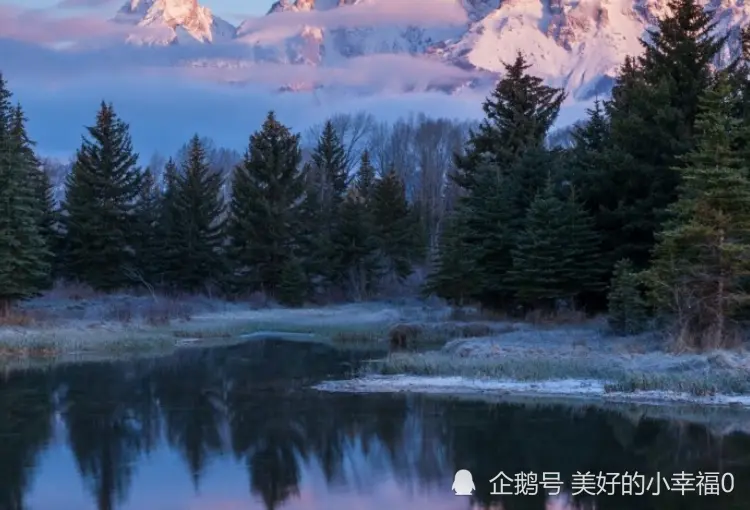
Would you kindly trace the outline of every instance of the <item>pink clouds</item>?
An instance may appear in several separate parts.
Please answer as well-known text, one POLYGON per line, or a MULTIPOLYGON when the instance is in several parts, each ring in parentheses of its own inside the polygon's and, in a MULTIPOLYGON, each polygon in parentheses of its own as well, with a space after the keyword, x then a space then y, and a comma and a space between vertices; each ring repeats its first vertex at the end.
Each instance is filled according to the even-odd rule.
POLYGON ((294 12, 277 12, 264 17, 250 18, 241 24, 242 32, 249 32, 260 29, 265 31, 294 29, 304 25, 329 28, 372 26, 396 23, 401 26, 412 24, 417 24, 422 27, 428 27, 432 25, 462 25, 468 23, 467 13, 456 0, 379 0, 375 2, 341 6, 335 9, 294 12))
MULTIPOLYGON (((92 16, 56 16, 46 11, 38 9, 23 9, 16 6, 0 6, 0 38, 5 38, 46 45, 65 44, 69 45, 86 41, 99 40, 122 40, 130 33, 137 30, 147 30, 130 26, 114 23, 108 20, 92 16)), ((86 0, 68 0, 75 2, 81 2, 86 0)))

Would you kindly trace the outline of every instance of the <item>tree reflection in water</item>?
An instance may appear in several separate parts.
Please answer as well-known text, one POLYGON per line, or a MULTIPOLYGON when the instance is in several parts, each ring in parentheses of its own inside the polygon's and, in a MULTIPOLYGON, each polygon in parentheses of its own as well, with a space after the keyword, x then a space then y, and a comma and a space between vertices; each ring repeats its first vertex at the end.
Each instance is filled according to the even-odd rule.
MULTIPOLYGON (((323 377, 339 377, 369 355, 348 353, 313 344, 266 341, 218 349, 188 349, 168 358, 136 362, 71 365, 45 371, 12 374, 0 380, 0 510, 21 510, 35 480, 37 487, 55 487, 56 472, 48 470, 34 480, 35 471, 55 431, 51 424, 59 417, 64 438, 97 510, 126 509, 139 468, 150 464, 150 455, 166 448, 179 454, 181 465, 167 467, 187 471, 198 493, 214 460, 236 459, 245 472, 249 492, 258 503, 251 509, 312 508, 310 500, 324 494, 349 494, 348 507, 377 496, 378 489, 397 482, 399 494, 387 504, 394 510, 410 508, 500 510, 598 510, 745 509, 749 501, 750 443, 746 434, 713 435, 704 427, 682 423, 627 418, 622 415, 591 409, 573 412, 561 407, 481 404, 463 400, 413 396, 324 394, 306 388, 323 377), (575 471, 664 473, 730 470, 737 481, 734 492, 720 498, 689 496, 667 493, 658 498, 605 497, 590 501, 546 500, 543 494, 492 499, 490 481, 500 469, 507 473, 530 472, 559 472, 568 480, 575 471), (477 489, 473 498, 454 498, 448 489, 458 468, 472 471, 477 489), (318 468, 324 483, 311 489, 313 474, 318 468)), ((327 500, 315 506, 328 508, 327 500)))

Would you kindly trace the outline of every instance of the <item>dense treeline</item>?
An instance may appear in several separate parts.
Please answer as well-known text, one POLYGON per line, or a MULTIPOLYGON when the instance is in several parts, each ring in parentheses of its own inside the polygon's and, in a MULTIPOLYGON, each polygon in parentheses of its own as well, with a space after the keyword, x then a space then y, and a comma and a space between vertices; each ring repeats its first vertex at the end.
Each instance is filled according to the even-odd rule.
MULTIPOLYGON (((22 110, 13 106, 5 83, 0 88, 0 142, 3 146, 0 275, 3 305, 36 293, 55 278, 75 280, 105 291, 141 285, 153 292, 202 292, 241 296, 257 291, 291 305, 336 294, 356 299, 371 297, 386 285, 401 282, 429 260, 430 272, 424 290, 457 303, 477 302, 486 307, 509 310, 557 310, 561 306, 600 310, 609 305, 612 328, 630 334, 642 328, 648 312, 677 324, 680 339, 698 346, 720 346, 736 336, 736 320, 744 317, 750 255, 750 164, 746 152, 750 135, 750 83, 746 53, 718 71, 713 64, 728 42, 714 33, 714 19, 693 0, 673 0, 670 13, 644 43, 643 55, 625 59, 609 100, 595 103, 586 120, 571 131, 571 144, 553 146, 548 140, 566 94, 532 75, 520 53, 484 104, 485 119, 452 154, 448 172, 436 151, 419 152, 418 162, 404 156, 403 144, 415 135, 395 129, 377 145, 361 143, 361 130, 329 121, 317 132, 313 151, 305 157, 300 137, 269 114, 226 180, 208 161, 206 142, 196 135, 177 158, 141 170, 126 125, 105 102, 77 152, 65 184, 65 195, 58 209, 25 131, 22 110)), ((423 130, 422 148, 440 130, 423 130)))

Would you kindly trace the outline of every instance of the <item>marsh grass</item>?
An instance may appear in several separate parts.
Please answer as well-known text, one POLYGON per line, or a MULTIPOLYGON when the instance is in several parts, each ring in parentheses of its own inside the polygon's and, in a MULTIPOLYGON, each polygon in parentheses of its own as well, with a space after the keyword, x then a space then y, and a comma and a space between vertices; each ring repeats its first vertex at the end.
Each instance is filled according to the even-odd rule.
POLYGON ((623 369, 611 363, 592 363, 590 359, 570 357, 534 356, 485 358, 463 358, 435 352, 414 354, 400 353, 391 355, 378 366, 369 367, 365 372, 370 373, 376 372, 384 375, 407 374, 431 376, 460 376, 469 378, 488 379, 539 380, 573 378, 609 380, 619 377, 624 373, 623 369))
POLYGON ((593 379, 605 382, 605 392, 663 391, 685 393, 695 396, 728 395, 750 395, 750 380, 746 371, 729 369, 698 370, 683 372, 640 372, 627 369, 610 358, 535 356, 514 356, 491 358, 464 358, 438 353, 400 353, 391 355, 377 364, 371 364, 361 370, 360 376, 374 374, 389 375, 406 374, 428 376, 457 376, 478 379, 516 380, 520 381, 568 379, 593 379))
POLYGON ((670 373, 625 373, 617 380, 605 385, 605 390, 611 392, 662 391, 667 391, 691 394, 695 396, 710 396, 719 394, 730 395, 750 395, 750 379, 746 371, 726 369, 713 369, 688 372, 670 373))

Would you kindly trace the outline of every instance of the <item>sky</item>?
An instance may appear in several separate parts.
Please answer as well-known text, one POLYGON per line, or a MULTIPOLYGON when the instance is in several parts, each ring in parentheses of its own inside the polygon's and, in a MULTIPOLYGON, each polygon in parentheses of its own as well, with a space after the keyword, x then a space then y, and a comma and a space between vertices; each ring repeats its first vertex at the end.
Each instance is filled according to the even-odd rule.
MULTIPOLYGON (((182 44, 166 47, 135 46, 124 42, 128 36, 151 37, 164 33, 152 28, 139 28, 109 21, 124 0, 0 0, 0 71, 27 114, 29 132, 42 156, 67 159, 74 154, 102 102, 111 102, 119 116, 129 124, 135 148, 146 160, 155 152, 172 156, 194 133, 212 139, 216 145, 243 151, 250 135, 259 128, 269 111, 298 133, 336 113, 366 111, 387 122, 418 113, 464 120, 482 117, 481 104, 490 89, 468 89, 452 95, 428 91, 433 84, 463 84, 487 75, 448 64, 407 54, 376 54, 326 61, 324 65, 297 65, 282 62, 303 26, 353 26, 402 23, 419 23, 440 35, 460 35, 466 26, 466 13, 455 2, 447 0, 381 0, 375 5, 361 5, 321 12, 265 15, 272 0, 201 0, 230 23, 249 19, 247 37, 204 44, 182 44), (300 85, 309 92, 279 93, 280 87, 300 85), (60 7, 60 3, 90 6, 86 8, 60 7), (316 84, 324 88, 311 90, 316 84)), ((301 55, 318 55, 315 45, 300 49, 301 55)), ((386 37, 401 37, 400 32, 385 31, 386 37)))

